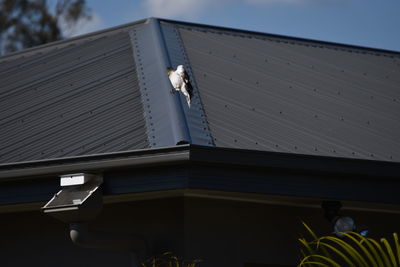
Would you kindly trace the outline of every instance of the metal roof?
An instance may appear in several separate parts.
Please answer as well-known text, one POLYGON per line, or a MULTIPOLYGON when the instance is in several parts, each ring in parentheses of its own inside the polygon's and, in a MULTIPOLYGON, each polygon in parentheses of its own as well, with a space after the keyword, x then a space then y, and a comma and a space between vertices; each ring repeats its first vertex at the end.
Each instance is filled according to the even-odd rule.
POLYGON ((382 160, 400 162, 400 54, 363 48, 254 33, 186 24, 178 25, 180 34, 197 83, 211 132, 217 147, 224 147, 351 158, 382 160))
POLYGON ((400 162, 400 53, 323 42, 157 19, 149 19, 142 21, 0 57, 0 164, 53 159, 172 146, 184 143, 201 145, 311 155, 400 162), (170 94, 171 86, 166 75, 166 68, 184 64, 195 90, 192 108, 188 108, 181 94, 170 94))
POLYGON ((0 163, 27 161, 129 150, 149 147, 148 143, 140 95, 135 65, 128 33, 122 30, 99 35, 94 38, 88 37, 70 41, 58 43, 38 49, 29 50, 0 58, 0 159, 0 163))

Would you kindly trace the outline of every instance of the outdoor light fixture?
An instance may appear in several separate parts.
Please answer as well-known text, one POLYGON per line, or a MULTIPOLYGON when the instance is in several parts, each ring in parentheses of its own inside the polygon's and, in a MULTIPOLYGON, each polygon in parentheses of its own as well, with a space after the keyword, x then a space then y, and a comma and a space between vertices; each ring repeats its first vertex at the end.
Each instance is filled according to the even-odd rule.
POLYGON ((60 175, 60 181, 61 189, 46 205, 41 208, 43 212, 57 219, 69 224, 69 234, 72 242, 76 245, 85 248, 94 248, 129 252, 132 258, 132 262, 131 266, 135 267, 139 266, 138 254, 145 255, 148 248, 148 243, 143 237, 129 233, 122 233, 106 231, 91 231, 89 228, 89 222, 93 220, 100 212, 102 208, 102 194, 101 185, 103 182, 103 175, 86 173, 75 173, 77 174, 60 175))
POLYGON ((339 216, 333 221, 333 225, 334 231, 336 234, 336 235, 341 236, 341 234, 339 233, 350 232, 355 231, 356 228, 354 220, 351 217, 339 216))
POLYGON ((325 217, 331 222, 334 231, 337 236, 341 237, 344 236, 340 233, 352 232, 355 231, 359 233, 365 237, 368 233, 368 229, 365 227, 361 229, 357 229, 355 222, 352 217, 344 216, 339 215, 339 211, 342 206, 342 204, 338 201, 323 201, 321 206, 324 210, 325 213, 325 217))
POLYGON ((83 173, 76 174, 60 175, 60 182, 62 189, 57 193, 54 196, 42 209, 43 212, 65 222, 77 222, 88 221, 94 218, 99 213, 102 208, 102 194, 100 186, 102 184, 103 180, 102 176, 93 174, 83 173))

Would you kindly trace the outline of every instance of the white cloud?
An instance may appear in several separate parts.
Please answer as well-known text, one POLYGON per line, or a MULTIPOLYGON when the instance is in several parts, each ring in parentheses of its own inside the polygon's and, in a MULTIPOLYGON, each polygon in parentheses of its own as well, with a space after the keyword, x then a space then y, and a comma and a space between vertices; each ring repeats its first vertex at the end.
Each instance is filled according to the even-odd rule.
POLYGON ((84 34, 102 29, 105 26, 101 19, 101 18, 98 14, 94 13, 92 14, 91 15, 91 19, 83 18, 79 19, 73 26, 69 25, 68 24, 68 23, 61 19, 59 22, 59 25, 61 29, 63 35, 67 37, 73 37, 75 36, 84 34))
POLYGON ((169 18, 174 18, 178 17, 183 18, 195 18, 198 16, 208 8, 209 8, 215 4, 220 1, 206 0, 145 0, 144 4, 145 8, 149 11, 150 15, 151 16, 169 18))

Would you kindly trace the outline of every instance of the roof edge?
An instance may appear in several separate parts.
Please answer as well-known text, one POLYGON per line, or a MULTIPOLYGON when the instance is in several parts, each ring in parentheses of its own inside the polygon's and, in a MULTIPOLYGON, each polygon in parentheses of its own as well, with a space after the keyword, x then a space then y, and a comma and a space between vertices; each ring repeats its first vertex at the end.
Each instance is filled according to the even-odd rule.
POLYGON ((0 56, 0 59, 4 59, 26 53, 33 52, 40 49, 63 44, 66 44, 80 39, 87 38, 100 34, 102 34, 116 30, 120 30, 144 23, 150 19, 148 18, 144 18, 146 19, 143 19, 128 23, 111 27, 96 31, 72 37, 68 37, 64 39, 59 40, 43 44, 28 48, 5 54, 0 56))
POLYGON ((322 45, 326 45, 344 47, 350 49, 366 50, 372 52, 379 53, 392 54, 400 57, 400 51, 396 51, 387 49, 377 48, 355 45, 325 41, 313 39, 298 37, 294 37, 285 35, 274 34, 256 31, 233 28, 223 26, 219 26, 208 24, 197 23, 185 21, 181 21, 169 19, 156 17, 150 17, 128 23, 111 27, 97 31, 84 34, 60 40, 13 52, 5 54, 0 56, 0 59, 3 59, 21 54, 28 52, 33 52, 33 51, 52 46, 63 44, 80 39, 85 38, 115 30, 127 28, 153 20, 178 24, 195 27, 205 27, 203 28, 222 30, 231 31, 244 34, 253 34, 262 36, 292 40, 303 42, 310 42, 322 45))
POLYGON ((227 27, 223 26, 218 26, 207 24, 196 23, 184 21, 170 20, 172 19, 156 18, 160 21, 178 24, 194 27, 201 27, 209 29, 230 31, 245 34, 250 34, 257 35, 274 38, 279 38, 288 40, 292 40, 301 42, 316 43, 316 44, 334 46, 343 47, 349 49, 366 50, 377 53, 393 54, 396 56, 400 56, 400 51, 397 51, 386 49, 369 47, 349 44, 339 43, 327 41, 306 38, 300 37, 295 37, 284 35, 274 34, 256 31, 247 30, 227 27))
POLYGON ((323 156, 302 154, 285 153, 268 151, 213 147, 205 146, 191 145, 190 150, 190 158, 191 162, 203 164, 210 164, 244 166, 255 168, 265 168, 272 169, 289 170, 297 172, 310 173, 328 173, 342 175, 354 175, 368 177, 374 177, 394 179, 399 179, 400 167, 400 162, 394 162, 360 159, 323 156))
POLYGON ((187 144, 178 146, 147 149, 65 158, 5 164, 0 164, 0 182, 12 179, 24 179, 39 175, 43 176, 48 175, 87 171, 97 172, 117 168, 133 168, 190 163, 210 165, 230 165, 253 168, 284 170, 313 174, 328 173, 342 175, 351 175, 362 176, 366 178, 371 177, 382 179, 399 179, 400 163, 392 162, 310 155, 298 154, 227 148, 187 144))
POLYGON ((164 165, 181 163, 189 160, 189 145, 181 145, 172 147, 154 148, 108 153, 74 157, 43 160, 22 162, 6 164, 0 164, 0 182, 12 179, 26 179, 35 176, 42 176, 75 172, 97 172, 115 168, 134 167, 141 167, 157 165, 164 165))

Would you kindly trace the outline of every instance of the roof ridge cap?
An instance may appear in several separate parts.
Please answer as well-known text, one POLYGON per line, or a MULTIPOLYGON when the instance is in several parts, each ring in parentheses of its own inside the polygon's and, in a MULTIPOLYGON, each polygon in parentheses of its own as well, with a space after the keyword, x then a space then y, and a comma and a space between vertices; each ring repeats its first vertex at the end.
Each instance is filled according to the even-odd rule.
POLYGON ((166 19, 158 18, 162 22, 167 22, 181 25, 189 27, 193 27, 204 28, 211 30, 227 31, 231 31, 244 34, 258 35, 273 38, 280 38, 294 41, 312 43, 318 44, 326 46, 335 46, 350 49, 365 50, 370 52, 370 54, 380 53, 389 54, 393 56, 400 57, 400 51, 378 48, 369 47, 365 46, 351 44, 339 43, 328 41, 318 40, 309 38, 299 37, 269 33, 264 32, 241 29, 223 26, 219 26, 207 24, 189 22, 185 21, 181 21, 166 19))
POLYGON ((154 18, 149 18, 139 27, 133 28, 129 33, 131 40, 133 55, 135 59, 145 118, 149 143, 151 147, 156 147, 176 145, 186 143, 191 143, 191 139, 190 134, 179 95, 169 93, 174 91, 167 75, 167 68, 171 67, 171 63, 165 46, 165 42, 162 31, 160 27, 159 20, 154 18))

